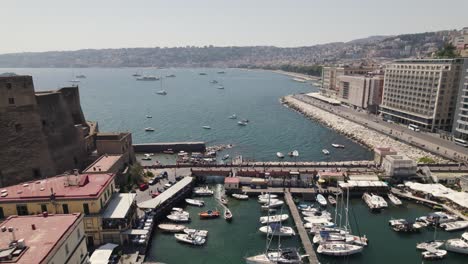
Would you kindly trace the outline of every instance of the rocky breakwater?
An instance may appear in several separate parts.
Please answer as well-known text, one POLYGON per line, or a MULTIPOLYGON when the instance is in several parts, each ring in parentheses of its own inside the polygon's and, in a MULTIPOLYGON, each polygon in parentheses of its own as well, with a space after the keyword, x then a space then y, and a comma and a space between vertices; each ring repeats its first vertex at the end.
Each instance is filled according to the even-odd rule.
POLYGON ((449 161, 439 156, 396 140, 388 136, 369 129, 361 125, 338 116, 315 106, 303 102, 290 96, 286 96, 281 99, 282 103, 291 108, 301 113, 310 118, 315 120, 332 129, 372 149, 379 147, 390 147, 396 150, 398 153, 403 154, 416 161, 423 157, 427 157, 433 160, 437 163, 445 163, 449 161))

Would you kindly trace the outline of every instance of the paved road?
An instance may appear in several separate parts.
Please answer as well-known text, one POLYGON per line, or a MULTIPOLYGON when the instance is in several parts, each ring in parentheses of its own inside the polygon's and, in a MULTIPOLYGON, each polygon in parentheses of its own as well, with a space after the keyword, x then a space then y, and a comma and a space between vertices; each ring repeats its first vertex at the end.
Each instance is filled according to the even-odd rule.
POLYGON ((301 94, 302 95, 294 95, 294 98, 313 105, 332 113, 367 127, 374 130, 423 149, 441 156, 461 162, 468 163, 468 149, 457 145, 454 142, 440 138, 438 134, 422 132, 417 132, 410 130, 406 127, 399 124, 384 122, 381 117, 364 112, 360 112, 344 106, 334 106, 301 94))

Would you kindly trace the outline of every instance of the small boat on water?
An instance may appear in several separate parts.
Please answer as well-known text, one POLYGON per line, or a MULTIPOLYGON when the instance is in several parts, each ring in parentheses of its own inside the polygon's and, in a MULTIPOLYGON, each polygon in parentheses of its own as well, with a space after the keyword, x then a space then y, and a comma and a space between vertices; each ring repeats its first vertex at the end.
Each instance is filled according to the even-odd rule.
POLYGON ((267 193, 268 194, 262 194, 257 197, 260 199, 266 199, 271 198, 269 199, 274 199, 278 197, 279 196, 275 194, 271 194, 267 193))
POLYGON ((323 212, 313 212, 303 211, 300 213, 304 216, 310 218, 308 219, 317 218, 324 218, 329 220, 333 219, 332 218, 330 213, 325 211, 323 212))
POLYGON ((224 89, 224 86, 220 85, 219 86, 218 84, 217 89, 224 89))
POLYGON ((386 201, 385 201, 383 197, 374 194, 370 194, 366 192, 367 193, 364 193, 362 197, 365 202, 371 210, 380 210, 380 209, 388 207, 388 205, 386 201))
POLYGON ((222 203, 220 204, 227 205, 228 203, 228 199, 226 197, 222 197, 218 200, 222 203))
POLYGON ((317 202, 322 206, 325 206, 323 207, 327 206, 327 202, 325 198, 322 194, 318 194, 316 197, 317 202))
POLYGON ((451 239, 447 240, 445 244, 445 246, 446 250, 463 254, 468 254, 468 232, 466 232, 462 234, 461 238, 451 239))
POLYGON ((342 242, 361 246, 367 246, 368 244, 368 240, 365 236, 361 237, 345 233, 344 234, 338 233, 329 233, 325 231, 320 232, 322 233, 316 234, 313 238, 313 243, 315 244, 330 243, 342 242))
POLYGON ((146 115, 146 118, 152 118, 152 116, 150 115, 146 115))
POLYGON ((331 204, 329 205, 335 206, 337 202, 336 203, 336 199, 332 196, 330 194, 327 198, 329 203, 331 204))
POLYGON ((172 224, 160 224, 159 223, 158 228, 165 232, 170 232, 175 233, 182 232, 185 228, 186 230, 186 226, 182 225, 172 224))
POLYGON ((326 149, 322 149, 322 153, 326 155, 329 155, 331 153, 326 149))
POLYGON ((468 228, 468 221, 454 221, 456 222, 451 222, 440 224, 441 227, 445 229, 445 231, 455 231, 464 229, 468 228))
POLYGON ((153 76, 144 76, 140 77, 137 77, 136 80, 139 81, 156 81, 160 79, 159 77, 153 76))
POLYGON ((202 72, 200 73, 198 74, 200 75, 208 75, 206 73, 202 72))
POLYGON ((396 224, 392 226, 392 229, 397 232, 404 232, 408 233, 415 232, 419 232, 420 230, 423 226, 418 223, 408 222, 409 221, 405 221, 399 224, 396 224))
POLYGON ((147 132, 151 132, 155 131, 155 129, 151 127, 146 127, 145 130, 147 132))
POLYGON ((167 215, 167 218, 172 221, 177 222, 189 222, 190 220, 189 216, 181 214, 169 214, 171 215, 167 215))
POLYGON ((200 200, 190 199, 186 198, 188 199, 185 199, 186 203, 190 205, 201 207, 204 206, 204 201, 200 200))
POLYGON ((338 144, 332 143, 334 144, 330 144, 335 148, 345 148, 345 146, 340 144, 338 144))
POLYGON ((219 83, 218 82, 217 80, 211 80, 210 83, 215 84, 219 83))
POLYGON ((428 248, 427 251, 422 252, 422 257, 425 259, 433 260, 440 259, 444 258, 447 254, 447 251, 445 250, 438 249, 432 248, 428 248))
POLYGON ((207 129, 207 130, 212 128, 209 126, 202 126, 203 129, 207 129))
POLYGON ((163 95, 167 95, 167 92, 164 90, 159 90, 161 91, 157 91, 156 94, 163 95))
POLYGON ((264 204, 271 203, 275 201, 276 201, 280 200, 276 198, 259 198, 258 201, 260 204, 264 204))
POLYGON ((276 236, 285 236, 289 237, 291 236, 295 236, 296 234, 293 228, 288 226, 282 226, 279 224, 275 223, 269 225, 260 227, 259 230, 261 232, 265 234, 276 236))
POLYGON ((190 244, 199 246, 205 244, 206 240, 206 239, 200 236, 193 236, 185 234, 176 234, 174 235, 176 239, 176 240, 182 242, 190 244))
POLYGON ((285 157, 283 153, 279 152, 278 153, 277 151, 276 156, 281 159, 285 157))
POLYGON ((239 120, 238 125, 243 126, 247 126, 247 123, 242 121, 240 121, 239 120))
POLYGON ((233 217, 232 212, 227 208, 225 208, 224 213, 224 219, 227 221, 231 221, 233 217))
POLYGON ((249 123, 249 120, 247 119, 242 119, 241 121, 245 123, 249 123))
POLYGON ((193 193, 197 196, 212 196, 214 193, 213 189, 212 191, 208 186, 204 187, 199 187, 194 189, 193 193))
POLYGON ((171 214, 178 214, 185 215, 189 216, 189 212, 183 210, 182 208, 178 208, 174 207, 175 208, 172 208, 171 214))
POLYGON ((168 75, 165 76, 168 78, 172 78, 177 76, 173 74, 172 74, 168 75))
POLYGON ((140 77, 141 75, 137 73, 132 74, 133 77, 140 77))
POLYGON ((78 83, 81 81, 77 79, 73 79, 68 82, 74 83, 78 83))
POLYGON ((228 154, 227 154, 223 156, 222 159, 222 160, 226 160, 229 159, 230 155, 228 154))
POLYGON ((280 222, 286 221, 290 217, 286 214, 282 214, 280 215, 264 216, 259 218, 260 223, 262 224, 266 224, 280 222))
POLYGON ((304 255, 300 255, 297 249, 291 248, 281 248, 278 250, 269 250, 262 254, 254 256, 248 257, 246 259, 246 264, 299 264, 304 263, 301 258, 307 257, 304 255))
POLYGON ((312 217, 308 216, 310 217, 304 217, 304 220, 309 223, 313 225, 325 225, 323 224, 329 225, 330 221, 329 217, 312 217))
POLYGON ((328 243, 320 244, 317 249, 317 253, 332 256, 346 256, 356 254, 362 252, 363 248, 362 246, 350 244, 342 242, 337 242, 339 243, 328 243))
POLYGON ((393 204, 399 206, 397 205, 402 205, 402 204, 401 200, 394 195, 390 193, 388 193, 388 197, 389 199, 392 203, 393 204))
POLYGON ((227 118, 231 119, 237 119, 237 118, 236 114, 233 114, 227 118))
POLYGON ((144 158, 143 156, 142 160, 151 160, 152 159, 150 154, 144 154, 144 158))
POLYGON ((322 219, 319 219, 321 222, 317 223, 309 222, 304 223, 304 228, 309 229, 311 229, 311 233, 315 233, 315 231, 321 228, 335 228, 335 224, 332 222, 326 221, 321 221, 322 219))
POLYGON ((232 198, 233 197, 239 200, 248 200, 249 196, 248 198, 248 195, 244 194, 232 194, 232 198))
POLYGON ((416 248, 420 250, 428 250, 428 248, 432 248, 436 249, 442 247, 440 246, 444 245, 445 241, 432 240, 434 241, 429 241, 418 243, 417 242, 416 248))
POLYGON ((206 230, 200 230, 194 229, 187 228, 183 229, 184 230, 182 231, 186 234, 194 236, 199 236, 204 237, 204 238, 208 236, 208 231, 206 230))
POLYGON ((85 79, 86 77, 87 76, 80 74, 82 75, 77 75, 76 78, 81 79, 85 79))
POLYGON ((224 74, 226 72, 224 71, 219 71, 216 73, 220 74, 224 74))
POLYGON ((199 215, 200 219, 209 219, 218 218, 220 216, 220 212, 216 210, 208 210, 206 211, 200 212, 199 215))
POLYGON ((331 227, 327 227, 316 225, 318 226, 313 226, 309 228, 305 226, 303 226, 307 229, 310 229, 310 233, 313 234, 318 234, 322 231, 324 231, 330 233, 349 234, 349 231, 342 228, 331 227))
POLYGON ((265 204, 260 207, 265 210, 268 209, 275 208, 283 206, 284 202, 280 200, 276 199, 272 200, 269 201, 271 202, 268 202, 265 204))

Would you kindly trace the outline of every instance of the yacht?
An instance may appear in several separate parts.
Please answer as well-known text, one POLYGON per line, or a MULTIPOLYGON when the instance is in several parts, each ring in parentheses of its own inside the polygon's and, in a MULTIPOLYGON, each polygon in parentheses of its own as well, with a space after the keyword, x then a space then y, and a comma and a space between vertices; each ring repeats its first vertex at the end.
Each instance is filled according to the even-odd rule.
POLYGON ((208 235, 208 231, 206 230, 200 230, 187 228, 183 229, 183 231, 186 234, 194 236, 198 236, 206 238, 208 235))
POLYGON ((304 221, 305 221, 311 224, 312 225, 329 225, 330 221, 328 218, 329 217, 304 217, 304 221))
POLYGON ((392 204, 399 206, 397 205, 402 205, 402 204, 401 200, 394 195, 390 193, 388 195, 389 200, 393 203, 392 204))
POLYGON ((268 209, 275 208, 283 206, 284 202, 280 200, 276 199, 274 200, 270 200, 270 202, 268 202, 264 205, 260 207, 263 209, 268 209))
POLYGON ((189 199, 188 198, 186 199, 185 200, 187 204, 196 206, 200 207, 204 206, 204 201, 201 200, 189 199))
POLYGON ((433 225, 447 223, 451 222, 455 222, 458 218, 457 216, 451 215, 444 212, 439 211, 429 214, 426 219, 429 223, 433 225))
POLYGON ((409 222, 405 220, 400 223, 395 223, 392 227, 393 230, 397 232, 404 232, 408 233, 415 232, 421 231, 420 230, 423 226, 416 222, 409 222))
POLYGON ((302 215, 306 217, 310 217, 307 219, 318 218, 324 218, 330 221, 332 218, 330 213, 325 211, 320 213, 321 212, 313 212, 301 211, 302 215))
POLYGON ((427 251, 423 252, 422 253, 422 257, 425 259, 433 260, 437 259, 441 259, 445 257, 447 253, 447 251, 446 250, 442 250, 433 248, 428 248, 427 251))
POLYGON ((267 234, 275 236, 295 236, 296 234, 293 228, 288 226, 282 226, 278 224, 271 224, 269 225, 260 227, 259 230, 261 232, 265 234, 267 234))
POLYGON ((218 84, 217 89, 224 89, 224 86, 223 85, 219 85, 218 84))
POLYGON ((247 126, 247 123, 242 121, 238 121, 238 125, 243 126, 247 126))
POLYGON ((464 229, 468 228, 468 221, 457 221, 453 222, 445 223, 440 224, 441 227, 445 229, 445 231, 455 231, 464 229))
POLYGON ((325 198, 322 194, 318 194, 316 197, 317 202, 322 206, 325 206, 323 207, 327 206, 327 202, 325 198))
POLYGON ((209 126, 202 126, 203 129, 207 129, 208 130, 212 128, 209 126))
POLYGON ((227 118, 231 119, 237 119, 237 118, 236 114, 233 114, 227 118))
POLYGON ((155 129, 151 127, 147 127, 146 126, 145 131, 150 132, 156 131, 155 130, 155 129))
POLYGON ((364 193, 362 197, 363 199, 371 210, 380 210, 380 209, 388 207, 388 205, 386 201, 380 196, 374 194, 370 194, 366 192, 367 193, 364 193))
POLYGON ((233 217, 232 212, 227 208, 225 208, 224 213, 224 219, 227 221, 231 221, 233 217))
POLYGON ((164 90, 159 90, 161 91, 157 91, 156 94, 163 95, 167 95, 167 92, 164 90))
POLYGON ((239 200, 248 200, 249 196, 248 198, 248 195, 244 194, 232 194, 232 198, 233 197, 239 200))
POLYGON ((345 146, 340 144, 338 144, 332 143, 334 144, 330 144, 335 148, 345 148, 345 146))
POLYGON ((182 232, 186 227, 184 225, 170 224, 160 224, 159 223, 158 228, 165 232, 170 232, 175 233, 182 232))
POLYGON ((194 195, 199 196, 212 196, 214 193, 214 191, 208 188, 208 186, 204 187, 202 187, 196 188, 194 190, 194 195))
POLYGON ((326 149, 322 149, 322 153, 326 155, 329 155, 331 153, 326 149))
POLYGON ((260 199, 266 199, 271 198, 269 199, 274 199, 278 197, 276 194, 262 194, 257 197, 260 199))
POLYGON ((323 231, 330 233, 349 234, 349 231, 342 228, 334 227, 321 226, 317 225, 318 226, 312 226, 309 228, 308 228, 305 226, 307 223, 303 225, 305 228, 310 229, 310 233, 316 235, 314 234, 318 234, 323 231))
POLYGON ((246 263, 249 264, 280 264, 278 263, 285 264, 299 264, 303 263, 302 258, 305 256, 301 256, 297 250, 293 248, 283 248, 285 249, 273 250, 269 250, 263 254, 258 255, 246 258, 246 263))
POLYGON ((281 159, 282 158, 284 158, 284 154, 280 152, 278 152, 277 151, 276 156, 281 159))
POLYGON ((152 116, 150 115, 146 115, 146 118, 152 118, 152 116))
POLYGON ((189 212, 183 210, 182 208, 178 208, 174 207, 175 208, 172 208, 171 214, 180 214, 184 215, 189 216, 189 212))
POLYGON ((315 244, 332 243, 338 242, 347 243, 360 246, 367 246, 368 244, 368 240, 365 236, 361 237, 345 233, 344 234, 338 233, 329 233, 325 231, 320 232, 322 233, 316 234, 313 238, 313 243, 315 244))
POLYGON ((328 243, 320 244, 317 249, 317 253, 332 256, 346 256, 356 254, 362 252, 363 248, 362 246, 350 244, 344 242, 340 242, 338 243, 328 243))
POLYGON ((468 254, 468 232, 466 232, 462 234, 461 238, 454 239, 450 239, 446 241, 445 246, 446 250, 463 254, 468 254))
POLYGON ((182 242, 190 244, 199 246, 205 244, 206 240, 206 239, 200 236, 193 236, 185 234, 176 234, 174 235, 176 239, 176 240, 182 242))
POLYGON ((172 221, 177 222, 189 222, 190 220, 190 219, 187 215, 179 214, 169 214, 171 215, 167 215, 167 218, 172 221))
POLYGON ((441 247, 444 243, 444 241, 439 241, 433 240, 435 241, 430 241, 419 243, 417 243, 416 248, 420 250, 427 250, 429 248, 434 248, 436 249, 441 247))
POLYGON ((259 198, 258 201, 261 204, 265 204, 274 202, 280 200, 276 198, 259 198))
POLYGON ((265 216, 259 218, 259 220, 261 224, 266 224, 280 222, 286 221, 289 217, 287 214, 283 214, 279 215, 265 216))
POLYGON ((136 80, 139 81, 156 81, 160 79, 159 77, 153 76, 144 76, 140 77, 137 77, 136 80))

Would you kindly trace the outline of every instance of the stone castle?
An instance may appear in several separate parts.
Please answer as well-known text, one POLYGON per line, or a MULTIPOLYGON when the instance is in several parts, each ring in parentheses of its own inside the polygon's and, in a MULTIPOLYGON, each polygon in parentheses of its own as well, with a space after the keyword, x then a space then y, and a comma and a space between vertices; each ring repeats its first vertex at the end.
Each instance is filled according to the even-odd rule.
POLYGON ((78 87, 65 87, 57 90, 36 92, 34 90, 33 80, 31 76, 19 76, 11 74, 0 76, 0 186, 6 186, 20 182, 37 179, 59 174, 76 169, 82 170, 100 155, 105 154, 125 154, 125 164, 132 163, 134 158, 131 137, 130 133, 115 137, 113 141, 105 140, 97 142, 100 137, 98 131, 97 123, 86 121, 81 107, 78 87), (98 144, 104 152, 96 149, 98 144))

